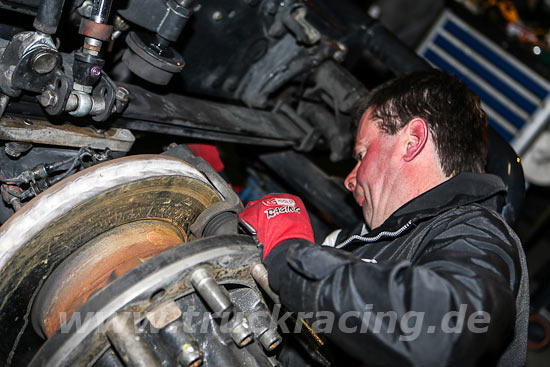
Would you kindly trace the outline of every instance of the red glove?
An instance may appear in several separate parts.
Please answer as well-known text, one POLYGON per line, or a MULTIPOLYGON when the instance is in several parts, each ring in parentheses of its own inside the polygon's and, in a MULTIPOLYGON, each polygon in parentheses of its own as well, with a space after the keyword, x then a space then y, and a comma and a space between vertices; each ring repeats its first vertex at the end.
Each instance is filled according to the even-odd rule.
POLYGON ((299 197, 288 194, 269 194, 258 200, 249 203, 244 210, 239 215, 240 219, 251 231, 255 232, 258 240, 263 246, 263 257, 264 259, 273 248, 285 240, 297 238, 314 242, 313 232, 307 212, 303 203, 299 197))
POLYGON ((217 148, 215 145, 203 144, 187 144, 187 147, 192 151, 195 156, 201 157, 207 161, 217 173, 224 169, 224 165, 221 159, 217 148))

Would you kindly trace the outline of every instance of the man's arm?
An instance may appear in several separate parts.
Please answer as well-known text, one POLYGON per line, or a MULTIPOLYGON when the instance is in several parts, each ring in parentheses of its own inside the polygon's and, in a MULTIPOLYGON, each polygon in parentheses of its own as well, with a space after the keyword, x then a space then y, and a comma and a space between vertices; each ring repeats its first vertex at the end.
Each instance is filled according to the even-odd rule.
POLYGON ((479 363, 481 356, 494 363, 511 337, 515 318, 515 301, 514 292, 517 282, 517 255, 513 246, 515 239, 500 220, 472 215, 468 221, 459 223, 460 227, 446 227, 448 223, 442 223, 437 234, 430 242, 430 248, 413 264, 406 262, 379 264, 365 263, 351 254, 328 248, 323 248, 302 239, 288 240, 275 247, 265 259, 271 286, 280 294, 283 304, 293 311, 318 313, 317 321, 310 321, 313 327, 323 328, 329 324, 321 321, 333 313, 333 326, 324 330, 329 338, 352 356, 371 365, 472 365, 479 363))

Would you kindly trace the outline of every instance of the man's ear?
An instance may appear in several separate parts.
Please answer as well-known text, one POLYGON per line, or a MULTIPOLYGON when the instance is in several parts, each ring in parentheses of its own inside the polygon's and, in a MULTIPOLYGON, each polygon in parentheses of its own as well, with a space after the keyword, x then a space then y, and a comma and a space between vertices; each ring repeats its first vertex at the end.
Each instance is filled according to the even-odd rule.
POLYGON ((406 162, 412 161, 423 149, 428 140, 429 134, 429 129, 427 124, 425 120, 417 117, 413 119, 406 125, 405 130, 405 144, 406 142, 403 158, 406 162))

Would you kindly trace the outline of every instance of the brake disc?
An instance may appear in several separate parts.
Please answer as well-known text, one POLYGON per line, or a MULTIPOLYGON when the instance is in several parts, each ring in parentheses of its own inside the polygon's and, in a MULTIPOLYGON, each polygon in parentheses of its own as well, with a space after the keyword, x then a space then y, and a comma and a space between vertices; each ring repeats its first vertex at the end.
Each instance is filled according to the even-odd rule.
POLYGON ((41 305, 35 307, 35 327, 48 336, 60 325, 56 312, 62 311, 71 314, 105 285, 155 254, 175 245, 194 239, 189 227, 204 210, 221 200, 219 193, 202 173, 182 160, 163 156, 145 155, 118 159, 86 169, 58 183, 31 201, 7 221, 0 229, 0 358, 3 365, 22 365, 35 351, 35 347, 39 341, 30 325, 32 302, 41 301, 41 305), (54 269, 67 258, 56 278, 48 281, 54 269), (51 284, 39 297, 38 292, 46 282, 51 284))

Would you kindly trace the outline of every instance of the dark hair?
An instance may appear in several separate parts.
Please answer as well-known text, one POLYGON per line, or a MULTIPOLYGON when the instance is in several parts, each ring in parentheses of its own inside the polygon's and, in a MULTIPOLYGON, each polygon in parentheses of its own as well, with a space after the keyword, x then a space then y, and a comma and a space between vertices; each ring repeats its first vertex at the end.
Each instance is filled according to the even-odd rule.
POLYGON ((372 113, 371 117, 378 120, 378 127, 385 133, 393 135, 408 124, 414 117, 419 117, 425 120, 429 127, 444 174, 449 177, 461 172, 483 172, 487 161, 488 145, 488 126, 486 114, 482 109, 479 98, 463 83, 459 81, 456 77, 439 70, 432 69, 419 71, 404 75, 386 82, 377 87, 370 92, 368 97, 360 101, 356 107, 353 119, 357 129, 363 115, 367 109, 372 108, 372 113))

